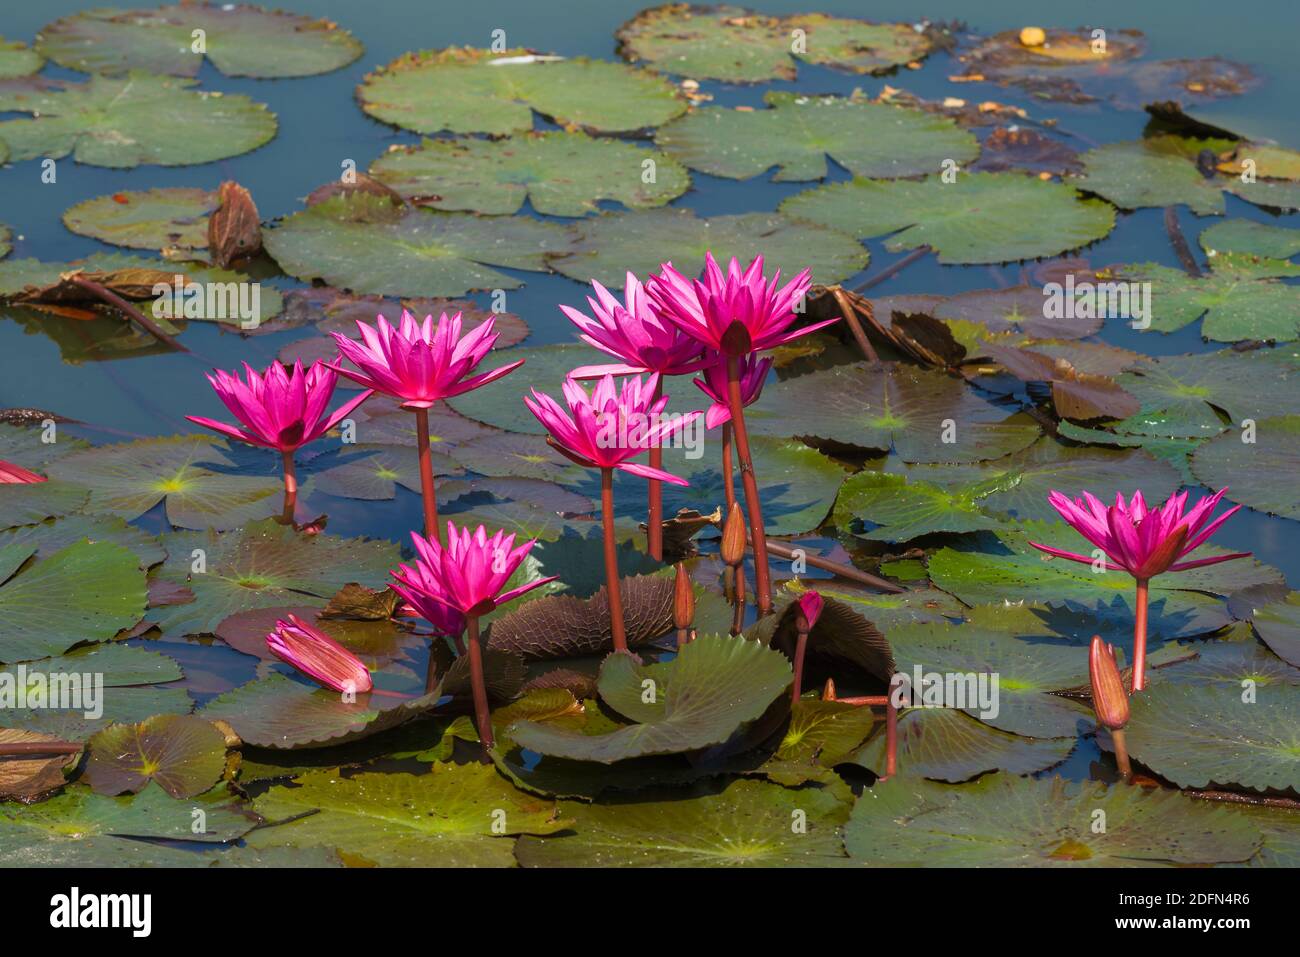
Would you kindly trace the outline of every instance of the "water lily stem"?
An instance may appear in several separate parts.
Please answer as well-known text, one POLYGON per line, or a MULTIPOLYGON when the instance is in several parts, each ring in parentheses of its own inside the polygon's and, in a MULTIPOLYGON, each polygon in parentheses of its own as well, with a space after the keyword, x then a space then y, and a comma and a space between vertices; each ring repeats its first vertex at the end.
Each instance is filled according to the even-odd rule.
POLYGON ((805 629, 801 629, 798 633, 793 665, 794 671, 791 702, 792 707, 798 702, 802 691, 802 681, 804 662, 809 636, 809 632, 805 629))
POLYGON ((864 356, 869 361, 873 363, 879 363, 879 357, 870 342, 860 321, 856 310, 848 298, 845 290, 840 286, 830 286, 830 290, 838 305, 842 316, 864 356))
POLYGON ((17 742, 0 744, 0 757, 21 756, 48 756, 76 754, 83 750, 84 746, 73 742, 57 741, 32 741, 30 742, 17 742))
POLYGON ((115 307, 130 319, 134 321, 157 339, 176 351, 189 352, 190 350, 166 333, 155 323, 129 302, 111 290, 97 282, 73 275, 70 280, 79 287, 104 302, 115 307))
POLYGON ((602 518, 604 538, 604 556, 607 596, 610 613, 613 648, 615 652, 628 651, 618 571, 614 527, 613 468, 601 468, 601 479, 602 518))
POLYGON ((910 253, 874 275, 868 278, 862 283, 856 287, 852 291, 856 293, 862 293, 895 275, 914 262, 922 258, 931 251, 929 245, 922 245, 910 253))
POLYGON ((284 493, 283 507, 281 519, 282 524, 293 524, 296 510, 298 489, 293 450, 283 450, 282 454, 284 493))
POLYGON ((1132 769, 1126 744, 1125 733, 1122 729, 1110 731, 1119 772, 1123 780, 1128 781, 1132 779, 1132 769))
POLYGON ((1133 664, 1132 691, 1136 693, 1145 689, 1145 678, 1148 610, 1148 590, 1149 580, 1137 578, 1136 583, 1134 647, 1133 664))
POLYGON ((1177 207, 1169 206, 1164 209, 1163 219, 1165 228, 1176 256, 1185 272, 1193 278, 1200 278, 1202 274, 1188 243, 1182 231, 1178 218, 1177 207))
POLYGON ((729 633, 733 636, 739 635, 743 631, 746 600, 744 569, 743 563, 731 567, 733 575, 732 582, 733 586, 732 593, 734 604, 733 621, 729 633))
MULTIPOLYGON (((647 546, 648 553, 654 561, 663 561, 663 507, 662 484, 658 479, 648 479, 648 501, 647 546)), ((662 468, 662 448, 657 440, 649 448, 649 465, 657 470, 662 468)), ((662 379, 657 379, 652 399, 652 404, 659 401, 662 393, 662 379)))
POLYGON ((750 528, 750 535, 754 545, 755 586, 759 615, 764 616, 772 612, 772 600, 766 536, 764 526, 761 501, 754 473, 751 453, 744 416, 740 374, 740 356, 728 354, 727 359, 729 405, 745 495, 750 528))
POLYGON ((440 534, 429 435, 429 427, 428 410, 423 408, 415 409, 417 429, 417 440, 424 519, 424 534, 426 539, 442 544, 442 539, 440 534))
POLYGON ((722 471, 724 483, 725 507, 725 512, 729 514, 732 505, 735 501, 735 492, 732 451, 732 429, 730 421, 722 425, 722 471))
POLYGON ((490 751, 494 746, 494 739, 484 675, 482 649, 479 631, 478 616, 471 615, 467 617, 468 633, 468 653, 470 665, 472 690, 475 710, 476 724, 481 742, 485 751, 490 751))

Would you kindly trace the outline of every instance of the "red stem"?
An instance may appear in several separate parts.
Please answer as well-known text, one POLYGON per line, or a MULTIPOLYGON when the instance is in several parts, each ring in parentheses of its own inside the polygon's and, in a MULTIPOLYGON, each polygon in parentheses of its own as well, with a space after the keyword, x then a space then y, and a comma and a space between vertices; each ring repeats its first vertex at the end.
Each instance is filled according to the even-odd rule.
POLYGON ((471 678, 477 728, 481 742, 485 751, 490 751, 494 745, 494 740, 484 676, 481 641, 479 633, 478 616, 467 617, 468 631, 468 652, 470 664, 471 678))
POLYGON ((417 422, 417 439, 424 519, 424 534, 426 539, 442 544, 438 516, 429 437, 428 409, 418 407, 415 411, 417 422))
POLYGON ((727 359, 728 387, 728 399, 747 507, 751 538, 754 544, 755 584, 757 602, 760 616, 764 616, 772 612, 772 600, 767 545, 760 497, 754 474, 749 441, 744 419, 740 374, 740 357, 728 354, 727 359))
POLYGON ((134 321, 157 339, 176 351, 186 352, 190 351, 171 336, 166 333, 142 312, 129 302, 106 287, 96 282, 74 275, 70 278, 74 284, 124 313, 129 319, 134 321))
POLYGON ((1145 682, 1148 607, 1148 591, 1149 579, 1136 579, 1136 605, 1132 689, 1134 693, 1144 690, 1145 682))
POLYGON ((84 746, 76 743, 59 741, 16 742, 0 744, 0 757, 17 756, 48 756, 76 754, 82 751, 84 746))
POLYGON ((804 661, 809 634, 806 630, 800 630, 798 634, 797 643, 794 658, 794 675, 792 689, 792 706, 797 703, 801 695, 802 681, 804 661))
POLYGON ((296 510, 298 488, 294 460, 294 450, 282 450, 283 477, 284 481, 284 499, 281 520, 283 524, 293 524, 296 510))
POLYGON ((604 557, 607 593, 611 620, 611 630, 614 652, 628 651, 625 629, 623 608, 618 573, 614 526, 613 468, 601 468, 601 479, 602 518, 604 538, 604 557))
POLYGON ((735 502, 735 493, 732 452, 732 428, 730 422, 725 422, 722 427, 722 471, 724 482, 725 506, 725 514, 730 514, 731 505, 735 502))
POLYGON ((743 561, 732 567, 732 588, 734 603, 733 622, 729 634, 733 636, 741 634, 743 630, 746 603, 744 567, 743 561))
POLYGON ((886 708, 886 741, 887 747, 885 776, 880 780, 887 780, 895 775, 897 768, 897 725, 898 711, 890 695, 886 708))
MULTIPOLYGON (((650 557, 657 561, 662 561, 663 551, 663 508, 662 483, 656 479, 648 479, 648 503, 647 546, 650 557)), ((649 463, 652 468, 662 469, 662 449, 657 441, 649 448, 649 463)), ((662 392, 662 377, 657 382, 652 399, 652 404, 660 399, 662 392)))

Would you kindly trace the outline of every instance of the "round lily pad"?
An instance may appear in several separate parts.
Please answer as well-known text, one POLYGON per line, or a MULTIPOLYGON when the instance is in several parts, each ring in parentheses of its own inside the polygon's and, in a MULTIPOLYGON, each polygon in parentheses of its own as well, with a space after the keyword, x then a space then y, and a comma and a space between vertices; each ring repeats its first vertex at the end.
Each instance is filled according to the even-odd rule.
POLYGON ((0 546, 22 541, 36 546, 35 557, 45 558, 65 547, 84 539, 95 541, 112 541, 125 546, 137 554, 140 568, 147 569, 162 561, 167 556, 157 536, 149 534, 115 516, 89 515, 69 515, 52 522, 45 522, 12 529, 0 534, 0 546))
POLYGON ((717 176, 746 180, 776 166, 775 181, 821 180, 827 174, 826 155, 857 176, 887 178, 939 172, 945 159, 964 165, 980 153, 976 138, 945 116, 852 98, 771 92, 765 96, 766 110, 709 107, 693 112, 658 130, 655 142, 693 169, 717 176))
POLYGON ((1072 187, 1017 173, 962 173, 950 184, 937 175, 916 181, 859 179, 820 187, 784 200, 778 210, 787 216, 841 230, 864 239, 890 234, 885 247, 893 253, 929 245, 943 264, 997 263, 1052 256, 1085 246, 1106 236, 1114 226, 1114 208, 1096 199, 1082 199, 1072 187))
POLYGON ((1100 317, 1069 316, 1054 317, 1049 314, 1047 290, 1039 286, 1015 286, 1004 289, 987 289, 975 290, 948 297, 924 295, 879 297, 873 300, 876 315, 883 321, 892 317, 893 312, 920 312, 947 321, 956 336, 963 323, 979 324, 975 330, 980 334, 1018 333, 1038 337, 1053 337, 1073 340, 1091 335, 1100 330, 1102 323, 1100 317))
POLYGON ((30 49, 21 41, 10 41, 0 36, 0 79, 24 77, 38 72, 44 64, 44 58, 38 53, 30 49))
POLYGON ((622 141, 560 130, 522 133, 502 139, 448 139, 426 140, 418 146, 393 149, 371 164, 370 174, 419 205, 445 210, 461 210, 503 215, 517 213, 526 200, 538 214, 558 216, 583 216, 598 210, 600 201, 616 201, 629 208, 661 207, 689 189, 690 177, 679 162, 665 153, 622 141))
POLYGON ((1211 260, 1220 253, 1234 253, 1273 259, 1289 259, 1300 253, 1300 229, 1276 226, 1243 219, 1232 219, 1209 226, 1199 234, 1198 242, 1211 260))
POLYGON ((663 72, 701 79, 713 79, 733 83, 755 83, 775 79, 794 80, 797 60, 863 74, 884 72, 926 56, 931 42, 909 24, 880 24, 813 13, 778 18, 731 5, 706 7, 674 2, 642 11, 618 30, 619 54, 632 61, 644 61, 663 72))
POLYGON ((1233 428, 1200 446, 1191 456, 1192 470, 1201 482, 1215 488, 1229 486, 1232 499, 1260 511, 1300 520, 1300 506, 1297 502, 1292 482, 1300 468, 1300 414, 1263 419, 1256 423, 1253 442, 1242 442, 1245 433, 1233 428))
POLYGON ((98 733, 87 742, 88 757, 84 780, 98 793, 110 795, 138 792, 152 780, 175 799, 191 798, 210 789, 222 774, 226 763, 225 733, 209 722, 190 715, 158 715, 138 724, 118 724, 98 733))
POLYGON ((491 433, 458 445, 449 454, 455 462, 481 475, 502 478, 514 476, 556 482, 563 485, 582 481, 586 471, 560 454, 547 444, 543 436, 514 433, 491 433))
POLYGON ((938 532, 958 533, 997 528, 999 520, 982 509, 972 488, 943 489, 920 480, 910 481, 904 476, 864 470, 846 479, 837 496, 832 519, 839 528, 849 530, 855 518, 877 527, 855 533, 866 539, 899 542, 938 532))
POLYGON ((193 80, 134 72, 120 77, 96 76, 81 84, 44 80, 0 82, 0 112, 32 113, 31 118, 0 121, 0 140, 8 145, 12 161, 48 156, 56 159, 72 155, 77 162, 113 168, 130 168, 143 164, 170 166, 201 164, 246 153, 272 140, 277 130, 276 118, 265 106, 239 94, 218 95, 193 89, 193 80))
POLYGON ((287 218, 263 233, 265 247, 285 271, 305 281, 319 280, 359 293, 404 296, 459 296, 476 289, 516 289, 523 282, 491 266, 538 271, 546 269, 545 255, 568 248, 566 231, 556 224, 525 217, 484 219, 473 215, 397 206, 382 197, 356 192, 333 197, 287 218))
POLYGON ((1289 592, 1281 600, 1253 609, 1251 620, 1255 630, 1266 645, 1281 658, 1296 667, 1300 667, 1300 593, 1289 592))
POLYGON ((225 75, 272 78, 307 76, 329 72, 355 61, 363 53, 361 42, 332 22, 244 4, 187 3, 144 10, 94 9, 58 20, 41 30, 36 49, 59 65, 87 73, 119 73, 131 69, 188 77, 196 76, 205 57, 225 75))
POLYGON ((670 261, 683 275, 696 275, 703 269, 705 253, 709 251, 722 263, 735 256, 745 264, 762 253, 768 274, 779 267, 783 276, 791 277, 808 267, 818 283, 835 283, 863 269, 870 259, 866 250, 850 236, 836 230, 799 222, 771 213, 724 215, 701 219, 689 208, 621 213, 609 213, 574 224, 572 251, 558 251, 549 263, 556 271, 585 283, 594 279, 608 286, 621 287, 627 270, 641 276, 659 271, 660 264, 670 261))
POLYGON ((136 192, 120 192, 84 201, 64 211, 63 222, 73 232, 120 246, 148 249, 178 248, 201 249, 207 246, 208 216, 219 204, 215 191, 186 187, 169 187, 136 192))
POLYGON ((658 126, 685 111, 686 103, 666 80, 649 72, 614 63, 587 59, 541 56, 517 49, 494 53, 479 49, 450 47, 444 50, 405 54, 367 77, 356 93, 363 109, 379 120, 422 133, 440 132, 505 134, 533 129, 533 111, 564 125, 604 132, 625 132, 658 126))
MULTIPOLYGON (((315 475, 316 490, 329 494, 365 500, 389 500, 395 498, 397 485, 417 493, 421 491, 418 456, 411 447, 384 445, 358 445, 347 448, 340 457, 347 460, 315 475)), ((436 478, 464 474, 464 470, 444 452, 431 452, 431 462, 436 478)), ((441 500, 444 490, 435 485, 441 500)))

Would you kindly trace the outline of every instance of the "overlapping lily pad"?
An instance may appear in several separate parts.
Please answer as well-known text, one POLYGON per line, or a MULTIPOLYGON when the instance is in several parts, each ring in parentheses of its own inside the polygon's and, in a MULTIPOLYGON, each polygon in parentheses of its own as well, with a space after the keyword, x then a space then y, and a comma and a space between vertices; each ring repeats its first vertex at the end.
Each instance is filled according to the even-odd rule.
POLYGON ((30 49, 21 41, 9 41, 0 36, 0 80, 27 76, 39 72, 45 60, 39 53, 30 49))
POLYGON ((572 251, 557 250, 549 263, 556 271, 585 283, 593 278, 611 287, 620 287, 628 270, 642 277, 658 271, 662 263, 670 261, 684 275, 696 275, 703 269, 705 253, 710 251, 723 263, 733 256, 746 263, 762 253, 769 274, 778 267, 784 276, 792 276, 804 268, 811 268, 815 282, 835 283, 865 268, 870 257, 865 249, 845 232, 768 213, 751 213, 698 218, 692 209, 676 208, 624 213, 609 213, 574 224, 572 251))
POLYGON ((42 29, 36 49, 59 65, 88 73, 118 73, 134 69, 186 77, 196 76, 205 58, 227 76, 274 78, 306 76, 330 72, 356 60, 364 52, 360 42, 332 22, 244 4, 187 3, 144 10, 94 9, 61 19, 42 29), (202 31, 202 46, 198 48, 194 30, 202 31))
POLYGON ((0 140, 8 144, 11 161, 47 156, 57 159, 71 154, 77 162, 113 168, 129 168, 144 164, 175 166, 206 163, 246 153, 272 140, 277 130, 276 118, 265 106, 239 94, 217 95, 192 89, 195 81, 136 72, 119 77, 96 76, 81 84, 44 80, 0 80, 0 112, 32 113, 31 117, 0 122, 0 140))
POLYGON ((1300 593, 1290 592, 1277 601, 1252 609, 1251 620, 1256 631, 1267 646, 1278 656, 1296 667, 1300 667, 1300 593))
POLYGON ((1300 414, 1263 419, 1255 423, 1254 442, 1243 442, 1244 433, 1234 429, 1228 430, 1198 448, 1192 457, 1192 470, 1202 482, 1215 488, 1229 486, 1232 499, 1261 511, 1300 520, 1300 506, 1297 502, 1292 483, 1300 467, 1300 414))
MULTIPOLYGON (((409 447, 384 445, 355 445, 346 449, 341 463, 319 473, 315 478, 317 490, 325 493, 366 500, 384 500, 394 498, 398 485, 417 493, 421 488, 417 454, 409 447)), ((436 476, 459 475, 465 471, 443 452, 433 452, 430 459, 436 476)))
POLYGON ((189 715, 169 715, 163 714, 137 724, 118 724, 98 733, 87 742, 88 757, 84 779, 97 793, 111 795, 139 792, 151 781, 156 782, 170 797, 181 799, 194 797, 210 789, 222 774, 226 764, 226 742, 224 733, 208 721, 189 715))
POLYGON ((672 3, 642 11, 618 30, 619 54, 632 61, 644 61, 663 72, 701 79, 713 79, 734 83, 755 83, 775 79, 794 80, 797 60, 864 74, 884 72, 926 56, 931 42, 909 24, 880 24, 813 13, 778 18, 731 5, 709 7, 672 3))
POLYGON ((130 548, 138 557, 140 567, 146 569, 162 561, 167 556, 157 537, 149 534, 115 516, 91 515, 69 515, 54 521, 14 528, 0 534, 0 546, 18 542, 27 542, 34 545, 36 558, 45 558, 65 547, 84 539, 92 541, 112 541, 130 548))
POLYGON ((538 271, 546 268, 546 255, 568 247, 567 233, 558 225, 525 217, 485 219, 471 215, 397 206, 382 197, 361 193, 335 196, 289 217, 264 233, 264 246, 285 271, 305 281, 318 279, 354 292, 400 296, 458 296, 475 289, 516 289, 523 282, 492 267, 538 271))
POLYGON ((658 130, 655 142, 693 169, 713 175, 746 180, 776 166, 775 181, 823 179, 827 174, 826 155, 857 176, 887 178, 939 172, 946 159, 963 166, 979 154, 979 145, 974 136, 946 117, 851 97, 811 96, 775 91, 765 95, 766 110, 713 108, 700 109, 658 130))
POLYGON ((63 222, 73 232, 120 246, 148 249, 178 248, 199 249, 207 246, 208 216, 220 203, 214 191, 190 187, 165 187, 141 191, 120 192, 84 201, 64 211, 63 222))
POLYGON ((1102 201, 1080 198, 1072 187, 1017 173, 960 173, 952 184, 935 175, 917 181, 861 179, 819 187, 785 200, 778 209, 786 216, 844 231, 862 238, 890 235, 885 248, 895 252, 927 246, 936 251, 941 264, 996 263, 1051 256, 1085 246, 1106 236, 1114 226, 1114 209, 1102 201))
POLYGON ((1300 253, 1300 229, 1276 226, 1244 219, 1231 219, 1211 226, 1199 233, 1198 242, 1207 255, 1212 259, 1220 253, 1233 253, 1270 259, 1289 259, 1300 253))
POLYGON ((367 77, 356 93, 364 111, 380 120, 421 133, 437 132, 506 134, 533 129, 533 111, 564 125, 604 132, 626 132, 660 125, 685 111, 686 104, 664 78, 625 65, 582 58, 545 57, 518 48, 498 54, 479 49, 452 47, 403 55, 367 77))
POLYGON ((427 139, 419 146, 391 150, 372 164, 370 174, 420 206, 503 215, 517 213, 526 200, 540 215, 581 216, 597 211, 601 202, 615 201, 634 209, 662 206, 684 193, 690 184, 689 175, 679 162, 668 155, 615 139, 589 137, 582 132, 551 131, 521 133, 501 140, 479 139, 427 139))
POLYGON ((832 519, 839 528, 849 529, 855 518, 877 526, 857 533, 863 538, 893 542, 903 541, 938 532, 957 533, 993 529, 999 526, 999 520, 981 509, 975 489, 969 487, 946 490, 922 481, 909 481, 905 476, 864 470, 850 477, 840 489, 832 519))

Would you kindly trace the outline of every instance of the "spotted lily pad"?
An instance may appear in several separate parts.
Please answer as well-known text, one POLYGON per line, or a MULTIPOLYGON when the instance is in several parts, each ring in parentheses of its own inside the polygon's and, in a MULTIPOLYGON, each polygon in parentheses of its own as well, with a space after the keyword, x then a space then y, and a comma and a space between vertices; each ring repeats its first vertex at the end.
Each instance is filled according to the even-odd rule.
POLYGON ((251 519, 272 515, 280 509, 283 486, 279 478, 236 475, 221 470, 234 467, 224 453, 224 442, 199 436, 175 436, 93 448, 73 453, 51 466, 51 476, 91 489, 88 510, 132 520, 165 500, 168 519, 175 525, 190 528, 234 528, 251 519))
POLYGON ((0 36, 0 79, 9 79, 27 76, 38 72, 44 64, 44 58, 37 52, 30 49, 22 41, 9 41, 0 36))
POLYGON ((158 715, 138 724, 117 724, 93 736, 87 743, 88 756, 84 779, 97 793, 111 795, 138 792, 152 780, 175 799, 191 798, 207 791, 217 782, 226 765, 226 735, 210 722, 190 715, 158 715))
POLYGON ((1270 259, 1286 260, 1300 254, 1300 229, 1275 226, 1244 219, 1232 219, 1209 226, 1199 234, 1198 242, 1211 260, 1221 253, 1233 253, 1270 259))
POLYGON ((933 783, 905 775, 871 788, 859 798, 844 834, 848 855, 865 866, 929 866, 1140 867, 1238 862, 1250 859, 1259 848, 1258 829, 1233 811, 1189 798, 1177 792, 1089 782, 1074 785, 1059 778, 1025 778, 1002 772, 959 787, 933 783), (1104 812, 1105 829, 1094 826, 1104 812))
POLYGON ((344 778, 337 770, 311 772, 295 780, 293 786, 276 786, 253 802, 257 811, 272 822, 296 818, 288 823, 259 830, 248 842, 255 847, 336 848, 349 860, 390 867, 511 866, 514 836, 522 833, 549 834, 570 826, 553 802, 515 789, 490 766, 472 763, 463 765, 439 764, 429 774, 363 773, 344 778))
POLYGON ((277 126, 275 116, 261 104, 239 94, 219 95, 191 89, 195 81, 135 72, 119 77, 96 76, 81 84, 58 81, 0 81, 0 112, 32 113, 31 118, 0 121, 0 141, 7 143, 13 161, 46 156, 56 159, 72 155, 77 162, 113 168, 129 168, 144 164, 175 166, 206 163, 246 153, 273 139, 277 126))
POLYGON ((829 66, 855 73, 880 73, 924 57, 930 50, 930 41, 908 24, 880 24, 813 13, 776 18, 731 5, 709 7, 672 3, 642 11, 618 30, 619 53, 631 61, 644 61, 662 72, 700 79, 712 79, 735 83, 755 83, 775 79, 794 80, 797 61, 829 66))
POLYGON ((638 696, 644 689, 643 679, 656 682, 655 703, 638 712, 643 721, 605 734, 589 735, 546 724, 522 721, 509 728, 509 737, 523 747, 545 755, 608 764, 628 758, 683 752, 721 743, 743 725, 758 718, 790 682, 791 668, 785 657, 759 643, 740 637, 702 636, 686 646, 670 664, 651 674, 627 655, 613 654, 602 664, 600 684, 602 697, 608 685, 621 690, 635 684, 638 696), (657 679, 663 680, 667 689, 658 688, 657 679))
POLYGON ((815 282, 835 283, 865 268, 869 259, 867 251, 847 233, 769 213, 752 213, 698 218, 692 209, 678 208, 621 213, 609 213, 574 224, 572 251, 558 251, 549 263, 556 271, 585 283, 592 279, 620 288, 627 270, 642 276, 658 271, 661 264, 670 261, 684 275, 696 275, 703 269, 705 252, 711 251, 722 263, 734 256, 746 263, 762 253, 768 273, 779 267, 783 275, 792 276, 804 268, 811 268, 815 282))
POLYGON ((626 132, 660 125, 685 111, 686 104, 664 78, 625 65, 587 59, 539 56, 518 48, 498 54, 479 49, 450 47, 444 50, 405 54, 367 77, 356 93, 364 111, 380 120, 421 133, 437 132, 506 134, 533 129, 533 111, 564 125, 604 132, 626 132))
POLYGON ((700 109, 658 130, 655 142, 693 169, 717 176, 744 180, 776 167, 775 181, 814 180, 827 176, 826 155, 857 176, 887 178, 939 172, 945 159, 963 165, 977 156, 980 148, 974 136, 946 117, 854 98, 826 96, 811 97, 787 92, 770 92, 765 96, 766 110, 713 108, 700 109))
POLYGON ((820 867, 844 863, 841 831, 850 807, 828 789, 810 788, 794 790, 758 781, 741 779, 683 797, 673 793, 623 798, 592 805, 561 805, 562 813, 575 819, 571 834, 548 837, 524 836, 517 845, 516 856, 524 867, 820 867))
POLYGON ((979 397, 962 382, 942 374, 912 367, 853 363, 801 376, 769 387, 745 415, 756 433, 809 436, 864 448, 895 449, 906 462, 966 462, 994 458, 1024 448, 1040 435, 1037 424, 979 397))
POLYGON ((995 263, 1051 256, 1081 247, 1107 236, 1114 224, 1114 210, 1109 204, 1093 199, 1081 199, 1072 187, 1017 173, 961 173, 952 184, 935 175, 917 181, 860 179, 819 187, 785 200, 778 211, 793 218, 833 228, 863 238, 890 235, 885 247, 893 253, 929 245, 943 264, 995 263))
POLYGON ((297 213, 264 232, 264 246, 285 271, 305 281, 318 279, 354 292, 403 296, 458 296, 475 289, 516 289, 523 283, 491 266, 538 271, 546 268, 545 254, 566 248, 567 237, 561 226, 525 217, 486 219, 467 214, 398 207, 382 197, 361 193, 333 197, 297 213))
POLYGON ((1244 433, 1233 428, 1199 447, 1191 458, 1193 471, 1202 482, 1215 488, 1230 486, 1231 499, 1261 511, 1300 520, 1300 507, 1297 503, 1292 483, 1300 464, 1300 414, 1262 419, 1256 423, 1252 442, 1243 442, 1244 433))
POLYGON ((199 249, 207 246, 208 216, 220 204, 214 191, 188 187, 167 187, 135 192, 120 192, 84 201, 64 211, 63 222, 73 232, 120 246, 158 250, 168 247, 199 249))
POLYGON ((42 29, 36 49, 59 65, 88 73, 119 73, 132 68, 185 77, 197 76, 205 56, 218 70, 229 76, 276 78, 306 76, 330 72, 356 60, 364 52, 360 42, 330 21, 242 4, 187 3, 145 10, 92 9, 57 21, 42 29), (202 30, 202 47, 193 33, 202 30))
POLYGON ((660 207, 688 190, 690 177, 678 161, 665 154, 616 139, 591 137, 581 132, 549 131, 520 133, 504 139, 427 139, 418 146, 391 150, 372 164, 370 174, 417 204, 444 210, 463 210, 502 215, 517 213, 526 200, 540 215, 581 216, 597 211, 601 201, 616 201, 629 208, 660 207))

